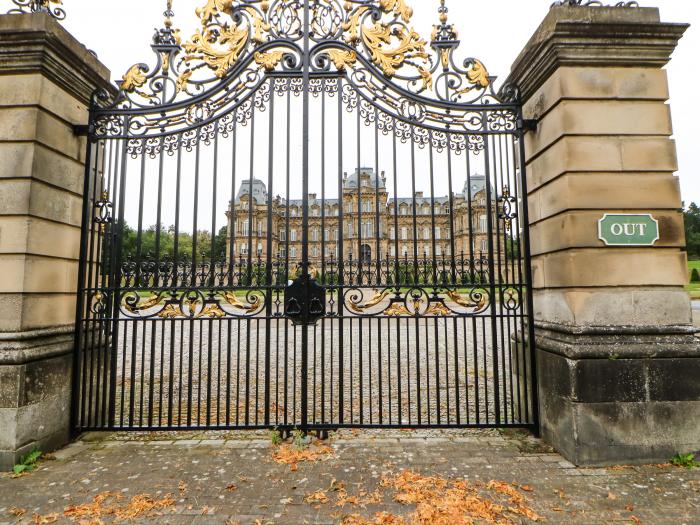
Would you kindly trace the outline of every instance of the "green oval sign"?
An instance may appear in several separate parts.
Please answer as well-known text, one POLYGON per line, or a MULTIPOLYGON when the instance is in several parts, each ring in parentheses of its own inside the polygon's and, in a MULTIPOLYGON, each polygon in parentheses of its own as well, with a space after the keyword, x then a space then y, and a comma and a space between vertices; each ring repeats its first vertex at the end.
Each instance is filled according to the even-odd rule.
POLYGON ((649 214, 606 214, 599 222, 599 239, 603 241, 607 246, 653 246, 659 239, 659 228, 658 221, 649 214))

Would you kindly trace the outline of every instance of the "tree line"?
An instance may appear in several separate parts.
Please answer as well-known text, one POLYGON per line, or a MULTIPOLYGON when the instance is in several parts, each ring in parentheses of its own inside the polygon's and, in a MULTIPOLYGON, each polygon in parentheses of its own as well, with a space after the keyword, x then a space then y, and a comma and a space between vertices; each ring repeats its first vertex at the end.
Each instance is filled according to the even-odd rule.
POLYGON ((693 202, 684 210, 685 226, 687 253, 689 259, 700 259, 700 207, 693 202))
MULTIPOLYGON (((177 237, 177 256, 179 260, 191 260, 195 239, 191 232, 177 232, 174 227, 161 227, 159 234, 157 226, 149 227, 141 231, 140 236, 137 229, 125 224, 122 239, 122 256, 124 260, 135 259, 139 253, 139 247, 142 260, 158 256, 161 260, 174 259, 176 239, 177 237)), ((223 226, 216 234, 214 238, 212 254, 212 233, 206 230, 198 231, 196 237, 196 254, 197 260, 216 260, 225 259, 228 250, 227 241, 227 227, 223 226)))

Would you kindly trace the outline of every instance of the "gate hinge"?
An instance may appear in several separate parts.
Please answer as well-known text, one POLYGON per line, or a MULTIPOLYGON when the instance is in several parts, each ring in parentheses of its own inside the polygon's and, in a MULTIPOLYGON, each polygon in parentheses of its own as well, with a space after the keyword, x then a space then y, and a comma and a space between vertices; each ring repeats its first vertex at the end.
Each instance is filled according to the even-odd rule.
POLYGON ((534 119, 519 119, 517 123, 518 129, 527 132, 531 131, 533 132, 537 130, 538 124, 538 120, 534 119))
POLYGON ((80 136, 88 136, 90 132, 90 125, 75 124, 77 125, 73 125, 73 131, 75 135, 80 136))

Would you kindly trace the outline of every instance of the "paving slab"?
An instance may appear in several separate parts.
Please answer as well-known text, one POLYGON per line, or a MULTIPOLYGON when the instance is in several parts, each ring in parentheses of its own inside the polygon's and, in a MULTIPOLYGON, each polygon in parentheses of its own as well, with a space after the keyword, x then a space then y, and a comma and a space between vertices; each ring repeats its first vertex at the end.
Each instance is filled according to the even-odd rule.
MULTIPOLYGON (((409 469, 423 475, 440 476, 450 480, 486 481, 495 480, 527 487, 526 503, 548 523, 584 524, 639 523, 658 525, 697 525, 700 521, 700 469, 689 470, 665 465, 612 467, 601 469, 579 469, 534 439, 481 431, 471 435, 467 432, 422 435, 401 433, 403 437, 366 433, 340 434, 325 462, 299 463, 297 470, 271 460, 275 448, 255 434, 250 439, 234 440, 230 435, 210 433, 200 439, 159 434, 142 434, 140 441, 109 434, 76 443, 55 454, 55 458, 41 462, 37 471, 22 477, 0 476, 0 523, 29 524, 57 512, 57 523, 72 523, 64 514, 67 507, 91 502, 96 495, 109 491, 129 498, 147 493, 157 500, 171 494, 174 504, 156 515, 139 516, 128 523, 209 524, 336 524, 352 513, 369 517, 380 511, 398 514, 409 520, 416 507, 395 502, 390 492, 383 493, 381 501, 362 505, 337 506, 332 487, 342 483, 349 495, 380 490, 381 477, 409 469), (329 496, 328 503, 306 503, 305 498, 319 489, 329 496)), ((102 516, 103 523, 117 523, 108 516, 102 516)), ((519 517, 513 523, 533 523, 519 517)))

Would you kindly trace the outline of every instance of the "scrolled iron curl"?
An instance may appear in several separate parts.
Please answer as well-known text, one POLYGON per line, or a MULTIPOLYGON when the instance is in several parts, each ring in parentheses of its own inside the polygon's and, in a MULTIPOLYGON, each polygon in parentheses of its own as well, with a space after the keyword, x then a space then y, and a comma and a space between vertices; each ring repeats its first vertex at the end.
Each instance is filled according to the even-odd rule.
POLYGON ((502 304, 506 309, 510 311, 514 311, 518 309, 521 304, 519 291, 516 289, 511 287, 509 288, 502 289, 501 294, 501 300, 502 304))

